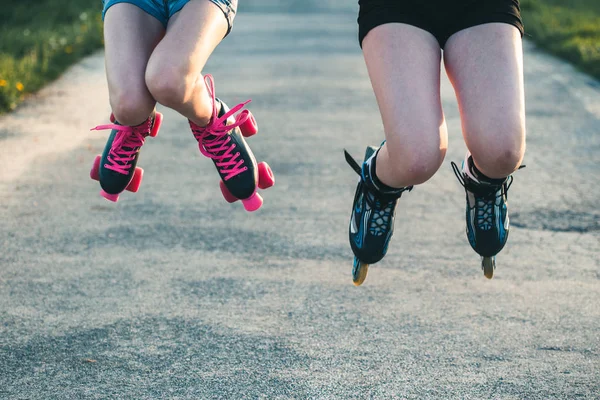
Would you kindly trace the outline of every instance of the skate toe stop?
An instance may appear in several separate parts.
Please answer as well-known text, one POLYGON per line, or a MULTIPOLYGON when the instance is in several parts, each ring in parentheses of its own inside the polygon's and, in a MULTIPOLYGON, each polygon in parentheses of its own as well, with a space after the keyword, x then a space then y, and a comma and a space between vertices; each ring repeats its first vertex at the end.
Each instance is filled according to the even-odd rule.
POLYGON ((100 193, 101 196, 108 200, 112 202, 117 202, 119 198, 119 194, 110 194, 106 192, 103 190, 101 190, 100 193))
POLYGON ((263 202, 263 200, 259 193, 254 193, 252 196, 247 199, 243 199, 242 202, 246 211, 252 212, 257 210, 262 206, 263 202))

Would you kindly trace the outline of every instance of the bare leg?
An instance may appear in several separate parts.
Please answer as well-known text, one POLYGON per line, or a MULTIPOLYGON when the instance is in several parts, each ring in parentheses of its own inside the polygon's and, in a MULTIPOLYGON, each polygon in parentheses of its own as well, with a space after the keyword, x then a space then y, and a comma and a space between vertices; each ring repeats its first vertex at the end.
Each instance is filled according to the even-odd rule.
POLYGON ((440 99, 440 74, 441 52, 438 42, 432 35, 425 31, 409 25, 393 23, 380 26, 370 31, 363 41, 363 51, 372 84, 382 117, 387 142, 378 154, 376 169, 377 176, 385 184, 392 187, 403 187, 425 182, 436 172, 443 160, 447 147, 447 132, 440 99))
POLYGON ((464 137, 477 169, 490 178, 504 178, 517 169, 521 163, 525 152, 525 121, 523 75, 522 44, 520 34, 516 28, 508 24, 490 23, 469 28, 455 34, 448 41, 444 51, 445 66, 457 95, 461 116, 464 137))
POLYGON ((202 77, 202 70, 210 55, 225 35, 228 28, 228 24, 221 10, 214 4, 206 0, 191 0, 183 9, 171 18, 164 38, 156 48, 150 59, 146 73, 146 81, 151 93, 158 102, 177 111, 198 125, 203 126, 207 125, 212 114, 212 105, 202 77))
POLYGON ((119 3, 109 8, 105 16, 104 28, 106 69, 110 101, 113 113, 120 124, 133 126, 140 124, 148 118, 155 106, 155 101, 146 86, 144 78, 147 63, 153 50, 164 34, 164 28, 160 22, 137 7, 128 3, 119 3))

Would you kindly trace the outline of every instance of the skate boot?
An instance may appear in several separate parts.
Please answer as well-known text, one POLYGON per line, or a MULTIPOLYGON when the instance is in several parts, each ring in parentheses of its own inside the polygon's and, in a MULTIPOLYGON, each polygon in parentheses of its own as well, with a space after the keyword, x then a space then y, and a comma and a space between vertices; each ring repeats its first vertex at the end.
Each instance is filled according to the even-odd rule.
POLYGON ((391 238, 393 234, 395 211, 398 200, 404 192, 412 190, 412 186, 404 188, 389 190, 383 190, 377 186, 373 180, 372 169, 374 165, 373 161, 377 155, 378 149, 374 147, 367 147, 362 168, 346 150, 345 156, 348 163, 360 177, 354 199, 349 228, 349 239, 352 250, 355 255, 352 274, 354 283, 357 287, 362 284, 366 278, 369 265, 379 262, 385 255, 391 238))
POLYGON ((90 174, 91 178, 100 182, 101 188, 100 195, 110 201, 117 202, 120 194, 125 190, 137 193, 143 177, 143 168, 136 167, 141 147, 148 136, 155 137, 158 133, 162 120, 162 113, 154 112, 145 122, 136 126, 128 126, 120 125, 111 114, 111 124, 97 126, 90 130, 112 130, 102 155, 96 157, 90 174))
POLYGON ((476 170, 471 156, 468 152, 462 166, 462 170, 453 162, 451 163, 456 177, 464 188, 466 193, 466 231, 470 246, 482 257, 482 267, 485 277, 492 279, 495 267, 495 257, 503 248, 507 242, 509 231, 509 218, 507 212, 507 193, 513 181, 512 175, 502 179, 489 179, 476 170))
POLYGON ((268 164, 263 162, 257 164, 255 157, 244 139, 257 133, 257 127, 256 122, 250 111, 244 110, 235 116, 233 115, 243 108, 249 101, 239 104, 230 110, 224 103, 215 97, 214 82, 211 75, 205 75, 205 81, 213 106, 213 113, 209 124, 205 127, 201 127, 190 121, 190 126, 194 135, 198 142, 200 151, 205 156, 211 158, 221 178, 220 187, 224 198, 231 203, 241 200, 245 209, 250 212, 259 209, 263 203, 263 199, 257 192, 257 188, 266 189, 274 185, 274 176, 268 164))

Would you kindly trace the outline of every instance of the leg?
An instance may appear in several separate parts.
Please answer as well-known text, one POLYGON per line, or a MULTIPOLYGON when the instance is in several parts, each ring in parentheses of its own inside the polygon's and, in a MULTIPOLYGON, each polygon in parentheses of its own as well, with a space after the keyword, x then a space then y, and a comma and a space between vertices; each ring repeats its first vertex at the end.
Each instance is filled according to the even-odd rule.
POLYGON ((457 94, 465 140, 476 167, 487 177, 497 179, 507 177, 520 166, 525 150, 525 121, 522 48, 520 32, 512 25, 501 23, 490 23, 472 27, 461 31, 450 37, 444 51, 444 58, 446 69, 457 94))
POLYGON ((192 0, 170 19, 165 37, 156 48, 150 59, 146 72, 146 81, 151 93, 158 102, 177 111, 198 125, 203 126, 207 125, 212 115, 212 104, 202 76, 202 70, 210 55, 228 31, 228 23, 221 9, 213 3, 207 0, 192 0))
POLYGON ((102 196, 111 201, 117 201, 121 192, 127 189, 134 192, 138 190, 144 172, 137 165, 140 149, 148 136, 157 134, 160 125, 161 117, 159 113, 154 114, 155 101, 149 93, 144 80, 145 68, 152 51, 165 32, 161 22, 147 12, 130 3, 118 3, 110 6, 105 14, 105 60, 111 107, 118 124, 101 125, 93 129, 99 130, 110 129, 111 133, 102 154, 96 157, 90 176, 100 182, 102 196))
MULTIPOLYGON (((262 205, 263 199, 257 192, 258 187, 264 189, 274 183, 270 170, 265 163, 258 163, 244 138, 256 132, 255 122, 248 110, 244 110, 235 115, 246 103, 237 104, 231 110, 221 101, 215 98, 214 84, 211 76, 202 77, 202 70, 210 55, 228 31, 230 21, 225 17, 224 12, 216 2, 205 0, 191 0, 170 19, 165 37, 157 47, 150 60, 146 73, 146 82, 155 99, 160 103, 177 111, 189 119, 193 134, 199 143, 200 152, 205 156, 211 158, 221 178, 220 186, 227 201, 241 200, 247 211, 255 211, 262 205)), ((229 6, 227 10, 232 14, 235 7, 229 6)))
POLYGON ((510 229, 507 204, 507 192, 513 178, 508 176, 520 166, 525 148, 525 130, 522 52, 520 32, 516 27, 506 23, 487 23, 462 30, 450 37, 445 48, 445 65, 457 95, 465 140, 471 156, 466 158, 462 171, 453 163, 454 172, 466 189, 466 216, 467 236, 472 247, 482 258, 482 268, 486 277, 491 278, 495 267, 495 255, 501 251, 507 242, 510 229))
POLYGON ((122 125, 138 125, 148 118, 155 106, 155 101, 146 87, 144 78, 147 63, 153 50, 164 34, 164 29, 161 23, 156 19, 132 4, 126 3, 118 3, 109 8, 106 13, 104 27, 106 69, 111 107, 116 118, 122 125))
POLYGON ((387 142, 374 154, 368 150, 361 168, 348 153, 346 159, 360 177, 355 194, 350 221, 349 241, 354 254, 353 281, 358 286, 365 280, 368 265, 378 262, 385 256, 394 230, 395 210, 399 199, 404 191, 412 189, 412 185, 425 182, 437 171, 444 157, 447 145, 447 134, 440 99, 440 70, 441 52, 438 42, 432 34, 410 25, 401 23, 386 23, 370 30, 362 41, 364 56, 382 117, 387 142))
POLYGON ((410 25, 394 23, 378 26, 369 32, 362 43, 365 60, 382 117, 386 138, 386 143, 379 152, 376 163, 376 173, 381 182, 392 187, 404 187, 425 182, 435 173, 442 163, 447 147, 447 132, 440 99, 440 74, 441 52, 438 42, 430 33, 410 25))

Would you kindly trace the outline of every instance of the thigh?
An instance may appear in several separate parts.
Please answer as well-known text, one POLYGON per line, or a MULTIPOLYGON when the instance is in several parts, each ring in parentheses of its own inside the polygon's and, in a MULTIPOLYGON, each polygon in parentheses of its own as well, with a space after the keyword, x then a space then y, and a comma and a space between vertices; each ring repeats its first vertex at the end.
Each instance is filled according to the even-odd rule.
POLYGON ((125 95, 131 98, 133 102, 152 99, 146 87, 144 77, 147 64, 152 52, 164 34, 164 27, 158 20, 133 4, 125 3, 119 3, 112 6, 106 11, 104 23, 105 57, 107 79, 112 102, 116 97, 120 103, 125 95))
POLYGON ((152 76, 152 70, 158 70, 166 76, 173 76, 194 81, 200 77, 202 70, 210 55, 228 31, 228 23, 221 9, 210 0, 191 0, 179 11, 170 18, 165 36, 153 52, 149 65, 149 72, 152 76))
POLYGON ((382 118, 388 146, 398 148, 405 148, 417 151, 424 151, 445 149, 447 144, 446 130, 440 97, 440 74, 441 52, 438 42, 432 34, 410 25, 398 23, 379 25, 368 33, 362 43, 365 60, 382 118))
MULTIPOLYGON (((228 23, 228 28, 227 35, 231 31, 233 23, 237 10, 237 0, 208 0, 220 8, 228 23)), ((173 15, 181 10, 190 0, 174 0, 169 3, 169 15, 173 15)))
POLYGON ((457 33, 450 37, 444 49, 444 60, 445 66, 456 93, 460 110, 464 136, 467 145, 472 152, 485 153, 494 149, 523 149, 525 139, 525 122, 522 41, 520 31, 515 27, 505 23, 489 23, 468 28, 457 33))

